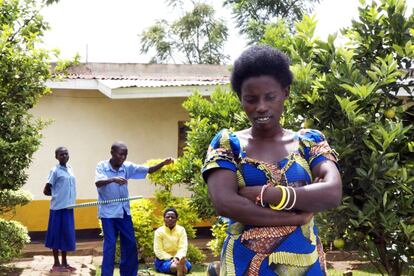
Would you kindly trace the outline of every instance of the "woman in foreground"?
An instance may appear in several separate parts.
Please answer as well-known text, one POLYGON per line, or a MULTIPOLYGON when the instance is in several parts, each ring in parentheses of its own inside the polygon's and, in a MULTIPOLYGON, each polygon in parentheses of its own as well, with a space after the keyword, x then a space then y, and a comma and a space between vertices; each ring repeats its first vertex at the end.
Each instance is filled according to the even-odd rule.
POLYGON ((340 204, 342 195, 341 178, 338 170, 336 153, 331 149, 322 133, 312 129, 303 129, 296 131, 283 128, 280 124, 285 102, 289 95, 289 90, 293 77, 289 67, 289 60, 284 54, 273 48, 266 46, 253 46, 245 51, 235 62, 231 78, 232 89, 236 92, 251 123, 250 128, 234 132, 226 129, 221 130, 211 141, 203 169, 203 176, 208 185, 209 193, 218 215, 226 217, 230 219, 227 237, 222 250, 220 275, 325 275, 325 263, 323 251, 314 222, 313 213, 336 207, 340 204))

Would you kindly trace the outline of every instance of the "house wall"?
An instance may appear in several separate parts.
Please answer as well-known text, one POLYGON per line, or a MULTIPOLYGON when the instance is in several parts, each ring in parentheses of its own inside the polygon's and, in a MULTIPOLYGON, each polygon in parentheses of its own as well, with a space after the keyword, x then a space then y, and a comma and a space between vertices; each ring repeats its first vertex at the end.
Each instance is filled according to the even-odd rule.
MULTIPOLYGON (((77 180, 77 194, 78 202, 94 201, 98 198, 94 180, 95 167, 98 161, 110 158, 110 146, 114 141, 121 140, 128 144, 129 154, 127 159, 136 163, 144 163, 146 160, 177 156, 178 134, 178 122, 187 119, 187 114, 182 106, 183 98, 136 99, 120 100, 113 100, 94 90, 54 90, 51 94, 44 96, 33 110, 33 114, 51 122, 43 131, 42 145, 34 156, 33 162, 27 172, 29 176, 27 183, 23 188, 33 193, 34 199, 30 204, 18 208, 13 219, 18 220, 28 227, 29 231, 45 231, 47 227, 50 197, 46 197, 42 193, 49 171, 58 162, 54 157, 54 150, 59 146, 67 146, 70 156, 69 164, 73 167, 77 180)), ((75 209, 75 215, 76 229, 91 229, 99 227, 96 207, 75 209)), ((141 195, 148 198, 153 197, 154 187, 148 180, 129 180, 129 186, 130 196, 141 195)), ((188 192, 182 186, 173 191, 175 195, 189 196, 188 192)))

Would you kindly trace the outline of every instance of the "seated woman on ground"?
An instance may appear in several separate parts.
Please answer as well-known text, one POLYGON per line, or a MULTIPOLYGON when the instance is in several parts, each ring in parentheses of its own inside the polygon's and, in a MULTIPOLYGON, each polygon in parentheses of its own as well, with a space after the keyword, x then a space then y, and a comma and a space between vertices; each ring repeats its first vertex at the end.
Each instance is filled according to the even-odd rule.
POLYGON ((186 258, 188 244, 186 230, 181 226, 176 224, 178 218, 178 214, 175 208, 169 208, 164 211, 164 225, 160 227, 155 231, 154 238, 154 252, 156 256, 155 263, 155 268, 157 272, 169 274, 175 274, 179 276, 186 274, 191 270, 191 263, 186 258))

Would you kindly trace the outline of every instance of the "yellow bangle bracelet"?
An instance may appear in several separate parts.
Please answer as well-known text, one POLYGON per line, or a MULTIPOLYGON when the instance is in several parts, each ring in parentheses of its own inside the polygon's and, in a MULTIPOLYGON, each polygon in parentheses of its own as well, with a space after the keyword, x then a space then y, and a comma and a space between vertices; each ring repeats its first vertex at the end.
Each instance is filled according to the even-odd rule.
POLYGON ((269 204, 269 207, 274 210, 281 210, 281 207, 285 205, 286 201, 286 193, 287 193, 285 189, 286 188, 280 185, 275 186, 279 188, 280 188, 282 192, 282 196, 281 200, 277 206, 275 206, 271 204, 269 204))

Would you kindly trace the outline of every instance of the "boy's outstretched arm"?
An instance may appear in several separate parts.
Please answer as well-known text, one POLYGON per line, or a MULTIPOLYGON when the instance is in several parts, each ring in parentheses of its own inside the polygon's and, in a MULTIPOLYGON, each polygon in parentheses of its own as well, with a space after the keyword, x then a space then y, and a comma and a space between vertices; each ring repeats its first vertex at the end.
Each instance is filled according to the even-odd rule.
POLYGON ((152 173, 162 168, 164 166, 172 163, 175 161, 171 158, 166 158, 166 159, 159 163, 159 164, 152 166, 148 168, 148 173, 152 173))

